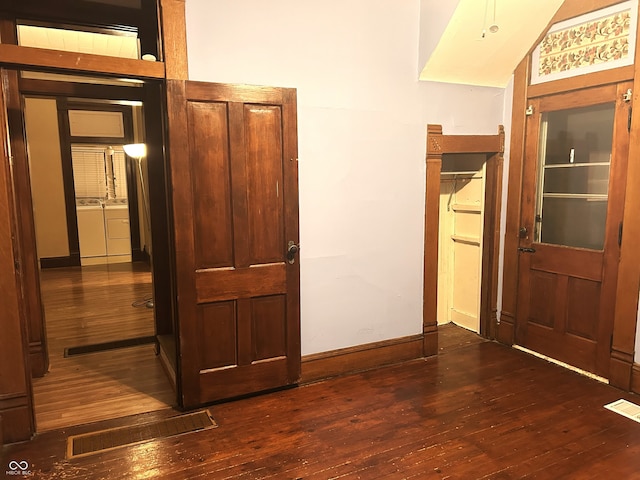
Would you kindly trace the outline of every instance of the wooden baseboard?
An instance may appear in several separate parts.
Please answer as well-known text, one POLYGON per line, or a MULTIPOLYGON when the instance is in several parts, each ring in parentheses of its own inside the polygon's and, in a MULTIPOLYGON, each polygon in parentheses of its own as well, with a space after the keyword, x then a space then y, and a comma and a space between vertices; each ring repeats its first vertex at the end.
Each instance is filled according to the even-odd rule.
POLYGON ((41 268, 54 268, 76 266, 80 266, 80 258, 79 254, 77 255, 72 255, 57 257, 46 257, 40 258, 40 264, 41 268))
POLYGON ((5 444, 29 440, 35 431, 32 412, 28 399, 25 395, 17 394, 15 395, 0 395, 0 425, 2 429, 0 436, 5 444))
POLYGON ((48 360, 47 355, 43 348, 42 342, 35 343, 29 343, 29 354, 30 360, 31 374, 33 378, 38 378, 42 377, 47 373, 48 369, 48 360))
POLYGON ((612 350, 609 366, 609 381, 611 385, 629 392, 632 388, 633 360, 631 356, 622 352, 612 350))
POLYGON ((515 338, 515 318, 510 314, 502 312, 500 318, 500 323, 497 323, 496 330, 496 340, 501 343, 510 346, 514 344, 515 338))
POLYGON ((171 383, 174 393, 176 390, 176 375, 175 356, 176 354, 175 349, 175 345, 172 345, 173 337, 168 335, 158 335, 157 352, 161 364, 171 383))
POLYGON ((308 383, 328 378, 416 359, 423 357, 423 335, 410 336, 325 352, 317 354, 303 356, 302 359, 300 384, 308 383))
POLYGON ((634 363, 632 369, 631 387, 631 391, 637 394, 640 394, 640 364, 634 363))
POLYGON ((149 253, 144 249, 137 248, 132 250, 132 262, 144 262, 150 266, 151 260, 149 253))

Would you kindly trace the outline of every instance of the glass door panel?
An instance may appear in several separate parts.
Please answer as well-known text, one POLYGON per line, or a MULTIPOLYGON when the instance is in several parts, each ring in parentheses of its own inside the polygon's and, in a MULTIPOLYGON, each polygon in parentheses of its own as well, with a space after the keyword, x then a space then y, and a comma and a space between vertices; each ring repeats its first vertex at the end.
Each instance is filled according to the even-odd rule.
POLYGON ((535 242, 598 250, 602 250, 604 245, 610 163, 613 140, 613 128, 615 107, 613 103, 546 112, 541 115, 540 140, 537 190, 535 242))

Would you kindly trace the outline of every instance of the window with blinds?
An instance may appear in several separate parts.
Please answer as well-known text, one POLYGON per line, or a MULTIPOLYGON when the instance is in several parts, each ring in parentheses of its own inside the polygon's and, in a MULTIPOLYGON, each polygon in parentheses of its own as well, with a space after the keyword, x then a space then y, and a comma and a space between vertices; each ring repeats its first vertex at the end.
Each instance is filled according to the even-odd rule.
POLYGON ((76 198, 108 198, 109 189, 115 194, 115 198, 122 199, 127 197, 125 153, 122 146, 112 146, 113 152, 113 177, 108 176, 109 167, 106 162, 111 161, 107 146, 103 145, 71 144, 74 183, 76 198))

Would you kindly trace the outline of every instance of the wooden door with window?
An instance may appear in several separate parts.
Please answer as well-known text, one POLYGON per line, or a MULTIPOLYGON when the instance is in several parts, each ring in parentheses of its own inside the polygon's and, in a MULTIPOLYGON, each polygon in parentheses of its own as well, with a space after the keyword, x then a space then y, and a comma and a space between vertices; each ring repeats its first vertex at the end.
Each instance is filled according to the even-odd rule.
POLYGON ((628 153, 630 104, 624 96, 632 83, 623 83, 539 98, 531 102, 534 113, 527 118, 519 252, 519 276, 515 343, 593 373, 606 377, 608 372, 624 201, 626 168, 628 153))
POLYGON ((188 407, 297 383, 300 372, 300 328, 299 293, 296 93, 294 89, 241 86, 184 81, 168 81, 169 138, 175 232, 179 351, 178 376, 183 406, 188 407))

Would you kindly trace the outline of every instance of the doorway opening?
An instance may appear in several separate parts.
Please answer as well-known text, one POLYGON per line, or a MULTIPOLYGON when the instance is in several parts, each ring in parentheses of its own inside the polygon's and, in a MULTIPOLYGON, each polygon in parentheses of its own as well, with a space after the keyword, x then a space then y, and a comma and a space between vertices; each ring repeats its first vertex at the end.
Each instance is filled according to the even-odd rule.
MULTIPOLYGON (((35 414, 38 431, 42 431, 175 406, 175 349, 171 295, 161 293, 172 287, 170 277, 160 275, 171 268, 170 258, 156 255, 153 247, 168 249, 169 239, 163 158, 161 125, 148 118, 161 105, 158 85, 140 83, 134 86, 96 84, 92 78, 48 78, 7 71, 3 74, 18 87, 8 102, 20 106, 9 114, 14 155, 24 155, 25 170, 14 177, 15 187, 34 209, 21 211, 21 224, 33 222, 32 256, 36 261, 38 287, 34 303, 40 304, 40 325, 31 319, 29 331, 31 350, 35 414), (143 142, 150 147, 146 158, 125 155, 123 145, 143 142), (20 153, 21 131, 25 146, 20 153), (151 186, 151 177, 161 182, 151 186)), ((23 249, 30 247, 23 228, 23 249)))
POLYGON ((486 155, 478 154, 443 154, 440 186, 440 198, 439 225, 440 233, 438 254, 438 325, 452 323, 480 334, 480 314, 482 275, 482 262, 485 203, 485 185, 486 155))
POLYGON ((424 355, 437 354, 437 325, 454 322, 487 338, 494 338, 497 324, 497 294, 500 204, 502 179, 502 157, 504 150, 504 128, 499 126, 497 135, 443 135, 441 125, 428 125, 425 213, 423 319, 424 355))

